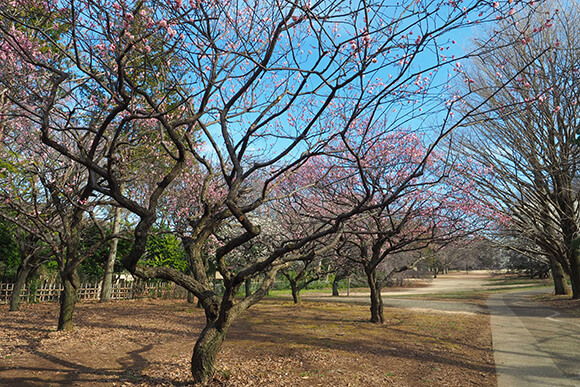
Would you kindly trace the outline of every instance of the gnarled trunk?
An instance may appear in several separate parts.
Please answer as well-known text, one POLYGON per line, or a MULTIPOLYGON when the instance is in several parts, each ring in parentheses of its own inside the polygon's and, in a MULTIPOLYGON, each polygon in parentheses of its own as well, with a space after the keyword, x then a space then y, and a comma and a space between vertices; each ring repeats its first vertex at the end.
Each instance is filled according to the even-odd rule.
POLYGON ((297 284, 291 281, 290 283, 292 296, 293 300, 295 304, 299 304, 301 302, 300 295, 300 289, 297 284))
POLYGON ((382 298, 380 292, 380 288, 377 281, 376 274, 376 270, 367 270, 367 279, 370 290, 371 312, 371 322, 376 323, 384 323, 383 304, 382 298))
POLYGON ((264 281, 261 285, 250 297, 235 303, 236 295, 242 282, 235 284, 230 281, 225 280, 225 286, 224 295, 220 298, 210 292, 202 292, 199 294, 201 302, 205 310, 206 320, 206 326, 199 336, 194 348, 191 363, 191 372, 195 383, 206 384, 214 376, 216 358, 226 337, 227 329, 237 316, 252 305, 259 301, 265 294, 266 290, 270 287, 277 273, 277 269, 273 269, 265 275, 264 281))
POLYGON ((63 289, 60 296, 60 310, 57 330, 68 331, 73 330, 73 315, 78 296, 78 278, 76 272, 70 273, 66 272, 61 276, 63 283, 63 289))
POLYGON ((21 264, 18 270, 16 281, 10 298, 10 311, 16 311, 19 309, 20 301, 20 297, 22 289, 32 269, 32 267, 27 264, 21 264))
POLYGON ((192 375, 195 383, 205 384, 212 378, 215 372, 215 363, 217 355, 221 348, 227 332, 227 328, 220 328, 213 322, 209 322, 200 335, 195 345, 192 357, 191 366, 192 375))

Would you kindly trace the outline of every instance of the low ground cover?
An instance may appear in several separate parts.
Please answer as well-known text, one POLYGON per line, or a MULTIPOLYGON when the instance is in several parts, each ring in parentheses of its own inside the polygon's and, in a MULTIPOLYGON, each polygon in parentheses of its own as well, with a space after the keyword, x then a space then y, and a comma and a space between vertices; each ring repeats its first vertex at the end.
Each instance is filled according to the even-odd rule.
POLYGON ((523 277, 519 275, 515 274, 503 274, 497 276, 493 278, 488 279, 488 283, 486 286, 494 287, 503 286, 521 285, 522 286, 546 286, 554 284, 551 278, 536 278, 532 279, 528 277, 523 277))
POLYGON ((571 295, 556 295, 549 293, 551 294, 546 294, 538 295, 535 299, 539 302, 556 311, 576 317, 580 317, 580 299, 571 299, 571 295))
POLYGON ((471 290, 467 291, 459 291, 447 292, 424 294, 407 294, 399 296, 397 295, 389 295, 389 297, 398 298, 429 300, 434 300, 456 302, 483 306, 486 305, 488 296, 491 291, 478 291, 471 290))
MULTIPOLYGON (((232 327, 218 361, 218 373, 212 385, 243 386, 259 385, 292 386, 336 385, 341 386, 421 386, 496 385, 488 315, 431 313, 389 308, 386 312, 387 324, 377 325, 368 323, 368 306, 327 303, 307 303, 297 307, 286 301, 268 300, 257 305, 245 313, 232 327)), ((184 301, 159 300, 114 301, 108 304, 86 303, 79 304, 74 332, 56 332, 57 304, 25 304, 20 312, 7 313, 7 306, 1 306, 3 319, 0 329, 0 385, 155 386, 180 386, 189 384, 189 360, 195 337, 203 327, 203 311, 184 301)))

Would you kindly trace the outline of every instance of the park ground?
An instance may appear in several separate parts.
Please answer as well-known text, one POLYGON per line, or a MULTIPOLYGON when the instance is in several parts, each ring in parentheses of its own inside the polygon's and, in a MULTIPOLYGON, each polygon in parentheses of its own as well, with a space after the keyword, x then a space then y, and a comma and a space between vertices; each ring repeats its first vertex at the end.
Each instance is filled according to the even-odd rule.
MULTIPOLYGON (((233 324, 218 360, 218 371, 212 385, 243 386, 297 386, 335 385, 345 386, 496 386, 489 317, 484 311, 485 295, 477 291, 463 293, 416 294, 400 295, 436 307, 387 307, 385 315, 387 321, 383 326, 368 323, 369 313, 368 306, 358 303, 312 302, 306 297, 303 305, 296 306, 284 299, 266 299, 245 313, 233 324), (438 307, 440 300, 474 307, 463 310, 438 307)), ((6 305, 1 305, 0 344, 0 386, 180 386, 190 384, 189 361, 195 340, 205 321, 203 311, 182 300, 139 300, 79 304, 76 313, 76 329, 72 332, 56 332, 58 304, 24 304, 21 311, 9 313, 6 305)))

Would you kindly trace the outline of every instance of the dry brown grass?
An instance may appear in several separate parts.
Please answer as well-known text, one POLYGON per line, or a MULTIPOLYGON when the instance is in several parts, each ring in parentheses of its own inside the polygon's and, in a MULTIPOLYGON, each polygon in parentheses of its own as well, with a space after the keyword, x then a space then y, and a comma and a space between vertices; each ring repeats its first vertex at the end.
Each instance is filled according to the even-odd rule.
POLYGON ((544 295, 537 296, 536 300, 550 308, 559 311, 560 313, 567 314, 571 316, 580 317, 580 299, 572 300, 570 295, 564 295, 542 294, 544 295))
MULTIPOLYGON (((368 322, 369 312, 366 306, 326 303, 308 303, 300 306, 278 301, 264 301, 248 311, 233 324, 218 361, 218 372, 212 385, 251 386, 329 386, 437 386, 496 385, 488 316, 479 314, 423 313, 399 309, 388 309, 386 313, 387 323, 379 326, 368 322)), ((157 386, 185 385, 189 383, 189 360, 196 336, 202 328, 204 317, 202 311, 183 301, 142 300, 115 302, 107 304, 88 303, 79 305, 76 315, 77 327, 74 332, 56 332, 57 304, 23 305, 23 311, 8 313, 6 306, 2 306, 3 319, 0 325, 0 385, 60 385, 97 386, 126 385, 157 386)))

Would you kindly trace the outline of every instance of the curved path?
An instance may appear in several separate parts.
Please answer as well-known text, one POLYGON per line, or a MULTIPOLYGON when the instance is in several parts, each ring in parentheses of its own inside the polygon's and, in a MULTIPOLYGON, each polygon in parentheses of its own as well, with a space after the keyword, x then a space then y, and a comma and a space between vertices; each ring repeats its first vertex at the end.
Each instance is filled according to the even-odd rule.
MULTIPOLYGON (((573 386, 580 387, 580 318, 563 315, 533 301, 530 296, 552 290, 548 288, 537 290, 519 290, 514 286, 515 290, 490 294, 487 304, 491 319, 492 338, 497 374, 498 387, 518 387, 573 386)), ((489 286, 489 273, 481 272, 447 274, 433 280, 429 286, 401 291, 382 292, 385 306, 431 310, 438 310, 448 312, 487 313, 487 308, 467 303, 412 299, 404 299, 405 295, 427 294, 474 290, 492 290, 494 286, 489 286)), ((311 294, 302 296, 304 300, 359 303, 369 304, 368 293, 351 293, 349 297, 333 297, 329 295, 311 294)))
MULTIPOLYGON (((464 273, 452 273, 441 276, 431 281, 427 287, 411 288, 403 290, 398 289, 393 291, 388 290, 381 292, 385 307, 389 307, 419 309, 429 311, 436 311, 464 313, 487 313, 487 307, 473 304, 454 301, 434 300, 424 300, 420 298, 406 298, 403 296, 416 295, 425 295, 437 293, 442 293, 477 290, 490 290, 487 280, 491 275, 486 271, 473 271, 468 274, 464 273)), ((345 291, 342 289, 340 297, 334 297, 329 294, 313 293, 309 293, 302 295, 302 299, 308 301, 342 302, 347 303, 365 304, 370 304, 369 292, 350 292, 349 296, 344 295, 345 291)))
POLYGON ((487 300, 491 316, 492 338, 497 373, 498 387, 527 386, 580 386, 580 318, 566 316, 532 301, 529 296, 549 290, 539 290, 535 291, 519 291, 494 294, 487 300))

